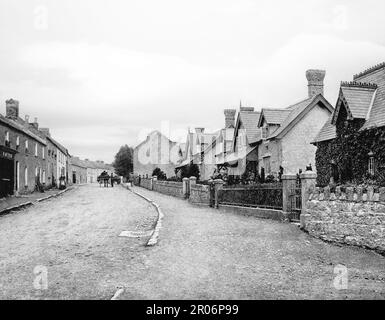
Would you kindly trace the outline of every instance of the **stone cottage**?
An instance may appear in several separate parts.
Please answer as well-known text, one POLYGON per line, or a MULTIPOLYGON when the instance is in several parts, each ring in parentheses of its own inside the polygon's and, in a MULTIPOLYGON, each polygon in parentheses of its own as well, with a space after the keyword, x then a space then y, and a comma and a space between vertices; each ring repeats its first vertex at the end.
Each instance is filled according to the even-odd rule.
POLYGON ((326 123, 319 132, 313 142, 317 146, 316 165, 318 174, 317 179, 318 185, 324 186, 331 182, 335 183, 354 182, 360 183, 364 182, 385 185, 385 63, 381 63, 354 76, 352 82, 341 82, 339 95, 335 110, 326 123))
POLYGON ((257 125, 260 116, 260 112, 255 111, 253 107, 240 107, 234 127, 234 135, 232 139, 231 152, 227 152, 225 156, 218 161, 218 168, 226 167, 228 176, 241 176, 244 174, 250 174, 255 176, 257 173, 257 163, 258 159, 257 150, 257 144, 261 138, 261 131, 257 125))
POLYGON ((333 106, 323 97, 325 71, 321 70, 307 70, 306 75, 308 82, 308 97, 300 102, 281 109, 262 108, 257 127, 261 129, 261 139, 258 143, 258 166, 260 174, 263 170, 265 175, 273 174, 276 178, 280 173, 297 173, 301 170, 305 171, 307 166, 311 164, 314 169, 315 163, 316 148, 311 144, 322 127, 328 120, 333 110, 333 106))

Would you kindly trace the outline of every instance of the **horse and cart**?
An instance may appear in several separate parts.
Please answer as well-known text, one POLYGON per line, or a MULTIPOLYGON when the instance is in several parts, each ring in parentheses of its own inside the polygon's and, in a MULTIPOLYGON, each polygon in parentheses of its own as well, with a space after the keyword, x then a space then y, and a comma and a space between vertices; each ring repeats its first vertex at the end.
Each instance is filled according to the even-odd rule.
POLYGON ((105 171, 104 171, 97 177, 97 181, 99 184, 101 188, 103 186, 108 188, 111 185, 112 188, 114 185, 114 183, 120 184, 120 177, 116 176, 114 176, 111 172, 111 175, 110 175, 105 171))

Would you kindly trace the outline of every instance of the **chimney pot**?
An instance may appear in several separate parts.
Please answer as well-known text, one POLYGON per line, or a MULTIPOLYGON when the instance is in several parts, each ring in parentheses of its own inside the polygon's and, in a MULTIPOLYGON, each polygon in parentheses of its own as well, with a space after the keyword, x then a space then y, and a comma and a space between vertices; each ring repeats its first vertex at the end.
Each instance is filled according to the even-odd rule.
POLYGON ((25 123, 28 124, 29 124, 29 115, 25 115, 25 123))
POLYGON ((6 100, 6 117, 14 119, 19 117, 19 101, 12 99, 8 99, 10 100, 6 100))
POLYGON ((318 70, 312 69, 306 71, 306 77, 308 81, 308 94, 309 98, 311 98, 319 94, 324 94, 324 79, 326 74, 326 70, 318 70))
POLYGON ((235 121, 236 109, 226 109, 224 110, 225 120, 225 128, 230 128, 235 127, 235 121))

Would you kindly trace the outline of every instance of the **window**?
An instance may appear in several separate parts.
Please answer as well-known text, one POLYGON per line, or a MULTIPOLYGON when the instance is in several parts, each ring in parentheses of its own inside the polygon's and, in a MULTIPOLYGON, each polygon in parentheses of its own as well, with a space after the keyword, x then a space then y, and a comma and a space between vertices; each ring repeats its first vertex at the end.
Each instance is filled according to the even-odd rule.
POLYGON ((43 170, 42 177, 42 183, 45 184, 46 180, 46 175, 45 170, 43 170))
POLYGON ((42 158, 45 159, 45 148, 43 145, 42 150, 42 158))
POLYGON ((268 135, 268 127, 266 126, 262 128, 262 139, 267 139, 268 135))
POLYGON ((368 155, 369 156, 368 171, 371 176, 374 176, 375 172, 375 163, 374 154, 373 152, 369 152, 368 155))
POLYGON ((26 140, 25 143, 25 153, 28 153, 30 151, 28 149, 29 145, 28 140, 26 140))
POLYGON ((7 132, 6 130, 5 137, 5 146, 10 147, 9 134, 8 130, 7 132))
POLYGON ((28 185, 28 169, 29 168, 25 167, 24 174, 25 182, 24 183, 27 188, 28 185))
POLYGON ((270 157, 267 157, 263 159, 264 166, 265 172, 266 174, 270 174, 271 172, 270 157))
POLYGON ((18 149, 20 144, 20 139, 18 135, 16 138, 16 149, 18 149))
POLYGON ((35 155, 37 158, 38 154, 38 145, 39 144, 35 143, 35 155))
POLYGON ((35 171, 35 178, 39 177, 38 176, 38 169, 36 166, 35 171))

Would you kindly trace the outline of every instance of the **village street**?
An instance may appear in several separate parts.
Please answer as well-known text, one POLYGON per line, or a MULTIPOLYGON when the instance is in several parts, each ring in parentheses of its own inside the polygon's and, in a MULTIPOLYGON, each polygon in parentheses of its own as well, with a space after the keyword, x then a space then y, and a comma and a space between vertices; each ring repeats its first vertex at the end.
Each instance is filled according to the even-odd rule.
POLYGON ((186 201, 138 188, 134 189, 158 203, 165 215, 160 233, 159 243, 153 247, 145 247, 148 237, 132 238, 118 236, 123 231, 147 231, 153 228, 157 218, 156 209, 143 199, 120 186, 107 189, 92 185, 85 185, 74 189, 57 198, 46 201, 24 210, 0 217, 0 299, 110 299, 121 288, 119 299, 284 299, 385 298, 385 258, 373 252, 358 248, 328 244, 303 233, 295 225, 231 214, 208 208, 193 206, 186 201), (340 264, 348 268, 348 289, 339 290, 332 285, 335 278, 334 267, 340 264), (35 279, 43 273, 47 272, 46 287, 35 279))

